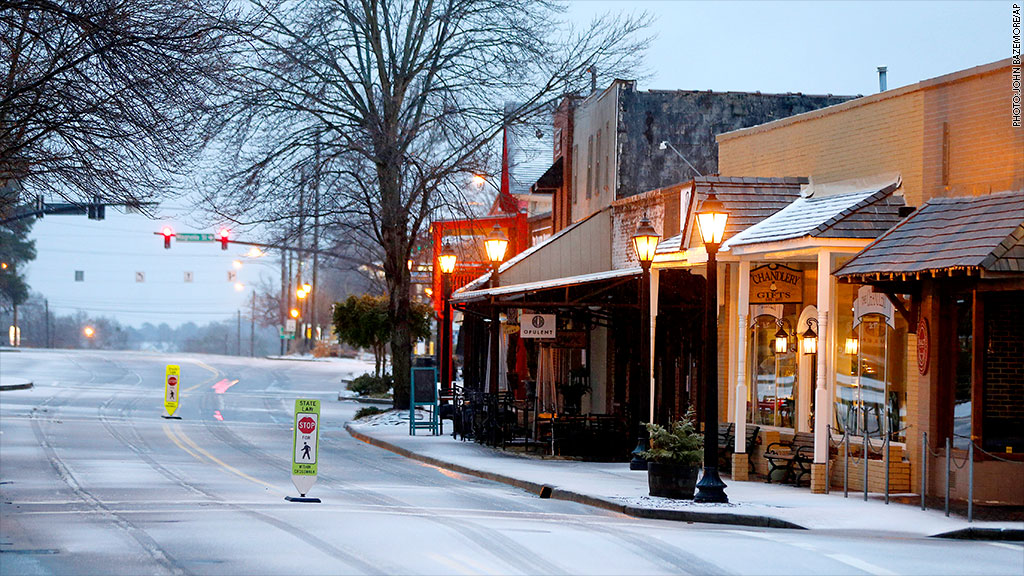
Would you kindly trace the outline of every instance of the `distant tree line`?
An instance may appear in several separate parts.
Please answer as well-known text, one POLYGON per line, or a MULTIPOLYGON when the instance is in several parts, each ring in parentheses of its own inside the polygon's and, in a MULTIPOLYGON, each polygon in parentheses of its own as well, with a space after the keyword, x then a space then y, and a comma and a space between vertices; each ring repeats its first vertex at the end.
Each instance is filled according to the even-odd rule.
MULTIPOLYGON (((234 355, 240 352, 244 357, 250 353, 250 323, 243 319, 240 335, 237 321, 233 319, 199 325, 189 322, 173 328, 166 323, 155 324, 147 322, 138 327, 128 326, 108 317, 94 316, 81 311, 71 314, 57 314, 51 311, 47 319, 43 298, 35 295, 19 307, 19 325, 21 329, 21 347, 37 348, 126 350, 201 353, 234 355), (85 336, 85 327, 91 327, 94 331, 91 337, 85 336)), ((276 327, 264 326, 257 322, 254 335, 254 355, 261 356, 279 353, 279 336, 276 327)), ((0 325, 3 329, 2 344, 8 345, 8 328, 13 322, 12 310, 1 310, 0 325)))

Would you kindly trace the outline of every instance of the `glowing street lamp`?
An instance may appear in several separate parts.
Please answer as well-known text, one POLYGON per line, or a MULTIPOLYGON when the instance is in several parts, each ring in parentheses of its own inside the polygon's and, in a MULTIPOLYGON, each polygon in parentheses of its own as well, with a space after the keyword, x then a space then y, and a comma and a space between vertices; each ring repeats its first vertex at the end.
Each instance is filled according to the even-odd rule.
POLYGON ((92 326, 87 326, 83 329, 83 333, 85 337, 89 338, 93 338, 95 335, 95 330, 92 326))
POLYGON ((716 436, 718 428, 718 377, 717 354, 718 350, 717 301, 717 263, 716 256, 722 242, 729 215, 717 198, 712 187, 696 216, 700 233, 708 255, 706 277, 704 339, 704 419, 706 436, 711 436, 711 440, 704 443, 703 475, 697 485, 697 492, 694 498, 695 502, 727 503, 728 498, 724 490, 726 486, 718 474, 718 444, 716 436))
POLYGON ((457 264, 457 255, 450 244, 446 242, 438 259, 439 268, 442 274, 443 290, 443 306, 441 354, 441 386, 443 394, 447 396, 450 392, 452 377, 451 371, 452 363, 451 338, 451 308, 450 304, 451 290, 451 276, 457 264))
MULTIPOLYGON (((642 379, 649 381, 649 421, 654 422, 654 383, 650 376, 651 371, 650 358, 650 268, 654 259, 660 236, 651 224, 645 213, 631 239, 634 250, 642 268, 640 295, 641 321, 640 344, 640 360, 642 379)), ((639 454, 647 448, 646 428, 638 415, 637 420, 637 431, 638 443, 632 454, 630 470, 647 470, 647 461, 639 454)), ((639 415, 639 404, 636 413, 639 415)))
MULTIPOLYGON (((499 273, 499 268, 504 258, 510 241, 496 222, 490 234, 484 241, 486 253, 493 267, 491 275, 491 288, 496 288, 500 286, 499 273)), ((490 392, 497 392, 498 386, 499 364, 498 360, 499 350, 499 307, 493 306, 491 313, 490 340, 489 362, 490 366, 489 372, 490 386, 490 392)))
POLYGON ((290 310, 290 314, 291 318, 295 319, 299 319, 300 314, 299 310, 296 308, 291 308, 290 310))
POLYGON ((817 323, 817 318, 808 318, 807 321, 808 329, 802 334, 802 349, 805 355, 813 355, 817 353, 817 335, 811 326, 812 323, 817 323))

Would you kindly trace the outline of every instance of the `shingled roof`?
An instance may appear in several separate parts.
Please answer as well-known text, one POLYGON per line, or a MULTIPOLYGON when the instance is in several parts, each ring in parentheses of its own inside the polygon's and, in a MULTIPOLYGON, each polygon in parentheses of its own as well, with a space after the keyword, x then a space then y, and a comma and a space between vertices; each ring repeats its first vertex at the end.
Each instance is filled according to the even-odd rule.
POLYGON ((716 195, 730 215, 727 222, 726 237, 730 237, 779 211, 799 197, 801 186, 808 183, 807 178, 795 177, 766 178, 754 177, 737 177, 705 176, 694 179, 693 184, 697 194, 692 195, 683 218, 682 232, 678 235, 664 240, 659 244, 657 253, 662 254, 675 252, 688 247, 694 243, 700 244, 700 238, 694 236, 696 232, 693 216, 713 186, 716 195), (684 242, 682 238, 688 238, 690 242, 684 242))
POLYGON ((737 246, 780 241, 808 237, 839 238, 875 238, 899 221, 899 210, 904 204, 903 197, 892 194, 900 187, 900 180, 895 181, 882 187, 877 186, 841 193, 801 197, 774 214, 730 238, 728 234, 723 249, 737 246))
POLYGON ((1024 190, 979 196, 954 198, 934 198, 868 246, 834 273, 837 277, 855 279, 871 276, 877 279, 892 279, 896 276, 914 275, 961 270, 982 270, 990 272, 1024 272, 1024 190))

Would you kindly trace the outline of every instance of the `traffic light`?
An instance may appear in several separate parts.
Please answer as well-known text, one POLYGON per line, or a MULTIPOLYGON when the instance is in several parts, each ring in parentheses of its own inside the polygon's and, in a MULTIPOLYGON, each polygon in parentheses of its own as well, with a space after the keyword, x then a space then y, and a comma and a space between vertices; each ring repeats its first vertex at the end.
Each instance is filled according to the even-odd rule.
POLYGON ((165 226, 162 230, 162 234, 164 239, 164 249, 170 249, 171 245, 171 238, 175 236, 173 229, 169 226, 165 226))
POLYGON ((300 313, 298 309, 293 307, 290 311, 290 315, 293 319, 297 319, 299 317, 300 313))
POLYGON ((226 228, 222 228, 218 233, 219 239, 221 243, 222 250, 227 250, 229 241, 230 234, 230 230, 226 228))

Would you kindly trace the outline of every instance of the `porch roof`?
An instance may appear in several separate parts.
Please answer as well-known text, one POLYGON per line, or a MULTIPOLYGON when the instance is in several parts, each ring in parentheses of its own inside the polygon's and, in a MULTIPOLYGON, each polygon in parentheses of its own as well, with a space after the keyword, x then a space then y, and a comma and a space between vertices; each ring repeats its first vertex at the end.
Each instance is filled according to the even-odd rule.
POLYGON ((615 279, 635 277, 641 275, 641 268, 632 268, 612 270, 553 279, 492 288, 456 292, 451 299, 452 303, 466 303, 482 301, 497 297, 512 299, 547 290, 591 284, 615 279))
POLYGON ((873 242, 833 274, 839 278, 855 279, 869 276, 893 278, 898 275, 969 269, 991 272, 1024 272, 1024 190, 969 197, 949 198, 934 198, 873 242))
POLYGON ((902 197, 892 194, 902 185, 899 176, 884 177, 882 182, 843 182, 830 185, 811 186, 804 195, 776 213, 725 241, 723 250, 738 246, 775 242, 806 237, 841 238, 875 238, 889 228, 899 220, 899 210, 904 204, 902 197))

